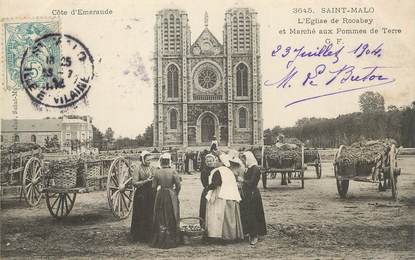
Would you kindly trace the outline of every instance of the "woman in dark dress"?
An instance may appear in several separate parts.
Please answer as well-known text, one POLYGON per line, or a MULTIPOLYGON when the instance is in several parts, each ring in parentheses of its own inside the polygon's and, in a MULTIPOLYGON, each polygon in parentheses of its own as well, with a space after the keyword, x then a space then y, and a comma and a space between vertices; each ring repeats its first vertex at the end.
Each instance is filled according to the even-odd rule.
POLYGON ((251 245, 255 245, 258 241, 258 236, 263 236, 267 234, 264 212, 261 195, 257 186, 260 179, 261 174, 256 160, 254 156, 251 151, 246 151, 241 155, 241 159, 244 163, 247 169, 244 175, 244 179, 242 184, 243 196, 240 206, 243 229, 245 235, 249 235, 249 240, 251 245))
POLYGON ((211 154, 207 154, 205 157, 205 161, 203 166, 201 170, 201 174, 200 176, 201 182, 203 186, 203 190, 201 195, 200 202, 199 217, 204 220, 202 224, 202 220, 200 224, 202 227, 203 225, 205 220, 206 214, 206 197, 208 190, 209 181, 209 177, 211 172, 215 167, 216 162, 216 158, 215 156, 211 154))
POLYGON ((141 153, 141 165, 133 164, 133 183, 137 188, 135 192, 133 203, 133 209, 131 227, 131 236, 133 241, 146 242, 150 242, 152 234, 151 226, 152 228, 153 214, 155 192, 152 187, 152 180, 154 173, 154 168, 150 164, 150 154, 147 150, 141 153))
POLYGON ((153 180, 152 187, 157 190, 154 207, 153 230, 153 236, 151 246, 158 248, 171 248, 176 247, 181 242, 180 231, 180 212, 178 196, 181 187, 180 182, 180 178, 176 172, 176 171, 171 168, 171 158, 170 154, 166 153, 161 155, 160 160, 160 169, 156 170, 153 180))

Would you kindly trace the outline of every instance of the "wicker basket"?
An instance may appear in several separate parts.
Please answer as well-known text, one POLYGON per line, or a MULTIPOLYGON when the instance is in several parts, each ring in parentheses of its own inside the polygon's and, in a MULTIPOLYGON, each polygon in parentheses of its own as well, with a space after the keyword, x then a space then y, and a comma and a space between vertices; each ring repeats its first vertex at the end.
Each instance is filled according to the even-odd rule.
POLYGON ((92 165, 87 168, 86 177, 86 186, 89 187, 93 187, 97 185, 97 178, 101 176, 101 165, 92 165))
POLYGON ((64 189, 74 188, 76 185, 77 177, 78 167, 64 166, 60 168, 59 172, 55 172, 53 175, 54 184, 53 187, 58 188, 66 188, 64 189))
POLYGON ((198 217, 187 217, 185 218, 181 218, 180 221, 180 230, 183 236, 192 237, 203 237, 206 231, 203 227, 204 223, 203 219, 202 219, 198 217), (196 221, 200 223, 194 224, 190 224, 192 222, 196 222, 196 221), (186 224, 186 222, 189 223, 189 224, 186 224), (202 225, 199 224, 202 223, 202 225))

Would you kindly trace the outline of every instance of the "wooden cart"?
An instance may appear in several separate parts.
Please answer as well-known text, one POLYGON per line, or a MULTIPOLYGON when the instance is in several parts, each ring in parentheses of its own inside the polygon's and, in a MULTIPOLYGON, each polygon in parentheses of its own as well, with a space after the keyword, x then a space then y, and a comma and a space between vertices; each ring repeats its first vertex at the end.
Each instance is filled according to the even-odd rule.
POLYGON ((398 188, 397 183, 401 170, 397 164, 397 158, 399 151, 394 144, 392 144, 388 153, 378 157, 375 163, 365 170, 359 169, 359 171, 353 168, 341 167, 340 163, 337 160, 344 150, 345 146, 340 146, 336 154, 334 164, 334 170, 338 193, 341 198, 345 198, 349 187, 349 181, 351 180, 363 182, 378 183, 378 187, 379 191, 384 191, 391 188, 392 198, 396 200, 398 196, 398 188))
MULTIPOLYGON (((320 153, 316 150, 318 149, 314 149, 317 153, 316 152, 316 156, 306 156, 304 155, 304 162, 307 167, 314 167, 315 169, 316 175, 318 179, 320 179, 322 175, 322 170, 320 153)), ((304 149, 304 153, 305 155, 307 151, 308 150, 313 150, 309 148, 306 149, 304 149)))
POLYGON ((267 182, 268 178, 275 179, 279 172, 282 176, 287 175, 292 180, 300 180, 301 184, 301 189, 305 188, 304 187, 304 173, 305 169, 304 162, 304 148, 305 147, 301 146, 301 161, 293 162, 290 166, 282 168, 271 167, 270 159, 264 154, 264 147, 262 148, 261 155, 262 153, 261 167, 263 188, 266 189, 267 187, 267 182))
POLYGON ((41 177, 43 185, 41 192, 45 194, 47 207, 51 215, 58 219, 68 216, 74 205, 78 194, 88 193, 94 190, 98 183, 101 188, 104 186, 101 181, 106 181, 106 185, 108 204, 114 216, 119 219, 127 218, 131 211, 135 188, 132 183, 132 176, 131 165, 129 161, 123 157, 118 157, 110 159, 82 162, 78 164, 77 169, 75 185, 71 186, 67 186, 57 185, 59 178, 69 170, 65 169, 58 172, 52 172, 50 166, 52 161, 42 161, 38 158, 32 157, 26 166, 30 169, 37 169, 41 177))
POLYGON ((41 192, 42 188, 40 165, 37 163, 42 154, 41 148, 36 149, 24 152, 12 153, 6 155, 2 155, 1 169, 0 173, 2 194, 5 189, 20 188, 20 199, 24 196, 26 203, 30 206, 35 206, 40 203, 42 196, 41 192))

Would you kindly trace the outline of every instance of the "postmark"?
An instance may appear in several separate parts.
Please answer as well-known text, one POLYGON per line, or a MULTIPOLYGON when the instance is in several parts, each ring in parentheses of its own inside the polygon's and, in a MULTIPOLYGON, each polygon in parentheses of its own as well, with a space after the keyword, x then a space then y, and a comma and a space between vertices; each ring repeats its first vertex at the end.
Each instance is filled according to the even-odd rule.
POLYGON ((60 24, 59 20, 52 18, 34 18, 29 20, 21 18, 23 19, 2 19, 3 41, 2 41, 4 57, 4 64, 3 68, 4 76, 4 82, 7 89, 15 89, 17 90, 22 88, 20 77, 20 70, 21 60, 26 49, 33 45, 36 39, 46 34, 59 32, 60 24))
POLYGON ((42 36, 34 41, 32 45, 26 49, 21 60, 20 69, 20 80, 22 85, 33 102, 48 107, 62 108, 72 106, 85 97, 91 87, 91 82, 94 77, 94 60, 88 48, 78 39, 70 35, 57 33, 50 33, 42 36))

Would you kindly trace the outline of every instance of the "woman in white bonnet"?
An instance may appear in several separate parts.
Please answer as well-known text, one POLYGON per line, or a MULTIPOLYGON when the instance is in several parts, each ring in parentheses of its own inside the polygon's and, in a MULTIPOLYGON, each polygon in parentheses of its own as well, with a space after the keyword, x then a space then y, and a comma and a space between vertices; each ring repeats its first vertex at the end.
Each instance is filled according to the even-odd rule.
POLYGON ((241 213, 244 233, 249 236, 250 244, 255 245, 258 241, 258 236, 264 236, 267 232, 264 211, 263 206, 262 199, 261 195, 257 186, 260 179, 261 175, 257 162, 252 152, 246 151, 241 155, 241 159, 244 163, 247 169, 245 173, 243 182, 242 189, 244 195, 241 204, 241 213))
POLYGON ((209 181, 208 192, 206 196, 207 201, 206 216, 206 221, 207 237, 213 239, 218 239, 224 241, 237 241, 243 239, 243 233, 239 207, 239 202, 241 199, 234 174, 228 167, 230 166, 229 157, 225 154, 221 154, 217 163, 217 167, 213 170, 209 177, 209 181))
POLYGON ((244 196, 242 188, 243 184, 245 170, 246 170, 245 166, 239 157, 239 152, 238 152, 234 150, 231 150, 227 153, 230 157, 229 161, 230 163, 230 167, 229 167, 233 173, 236 179, 237 184, 241 197, 242 201, 244 196))
POLYGON ((178 197, 181 187, 180 178, 175 170, 171 168, 172 164, 171 159, 171 155, 168 153, 163 153, 160 158, 160 169, 156 170, 153 180, 152 187, 157 190, 154 207, 153 230, 153 236, 151 246, 159 248, 170 248, 177 247, 181 241, 179 225, 180 225, 180 210, 178 197))

